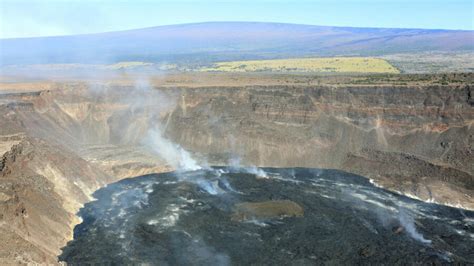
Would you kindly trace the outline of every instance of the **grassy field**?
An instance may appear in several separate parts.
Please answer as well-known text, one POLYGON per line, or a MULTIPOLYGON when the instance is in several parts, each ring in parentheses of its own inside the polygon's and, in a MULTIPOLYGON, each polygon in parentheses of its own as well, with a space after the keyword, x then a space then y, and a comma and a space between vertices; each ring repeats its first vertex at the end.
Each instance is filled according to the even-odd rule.
POLYGON ((199 71, 240 72, 310 72, 333 73, 399 73, 399 70, 383 59, 366 57, 332 57, 330 58, 303 58, 287 59, 265 60, 238 61, 226 62, 219 62, 210 67, 202 68, 199 71))

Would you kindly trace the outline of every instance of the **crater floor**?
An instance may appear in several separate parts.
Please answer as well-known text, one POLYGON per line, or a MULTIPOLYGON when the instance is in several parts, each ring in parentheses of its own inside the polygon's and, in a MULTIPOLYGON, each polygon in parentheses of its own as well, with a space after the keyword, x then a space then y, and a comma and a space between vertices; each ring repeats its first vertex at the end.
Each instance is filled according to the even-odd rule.
POLYGON ((144 263, 158 265, 203 265, 294 264, 313 265, 317 263, 345 264, 350 263, 445 263, 449 262, 474 263, 474 254, 471 248, 474 241, 474 212, 417 201, 387 191, 374 186, 365 178, 339 171, 301 168, 237 168, 211 168, 189 172, 176 172, 148 175, 120 181, 95 192, 94 196, 97 200, 86 204, 79 214, 84 221, 74 229, 74 240, 68 243, 59 259, 72 264, 131 264, 144 263))

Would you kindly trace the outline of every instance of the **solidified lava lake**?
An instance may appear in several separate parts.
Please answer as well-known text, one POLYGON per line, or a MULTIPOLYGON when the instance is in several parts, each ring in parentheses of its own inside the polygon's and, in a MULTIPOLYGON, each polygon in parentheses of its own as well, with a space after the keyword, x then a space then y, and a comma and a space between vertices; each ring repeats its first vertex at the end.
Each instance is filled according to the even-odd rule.
POLYGON ((255 169, 218 168, 204 170, 147 175, 117 182, 95 192, 96 200, 87 204, 79 213, 84 221, 74 229, 74 240, 68 243, 59 259, 71 264, 140 264, 165 265, 201 265, 296 264, 300 265, 337 264, 448 263, 453 262, 474 263, 474 213, 458 209, 413 200, 373 186, 367 179, 340 171, 298 168, 277 169, 273 168, 255 169))

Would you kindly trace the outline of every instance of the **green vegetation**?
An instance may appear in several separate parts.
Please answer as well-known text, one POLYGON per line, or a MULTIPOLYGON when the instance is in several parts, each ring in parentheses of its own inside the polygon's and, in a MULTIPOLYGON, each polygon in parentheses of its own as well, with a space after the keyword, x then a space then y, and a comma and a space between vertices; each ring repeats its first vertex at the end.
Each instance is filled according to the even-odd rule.
POLYGON ((112 70, 128 69, 133 68, 150 66, 154 65, 151 63, 136 61, 130 61, 128 62, 119 62, 114 64, 102 66, 102 68, 112 70))
POLYGON ((367 57, 332 57, 328 58, 304 58, 286 59, 264 60, 237 61, 225 62, 220 62, 216 63, 212 66, 199 69, 201 71, 236 72, 310 72, 333 73, 399 73, 399 70, 383 59, 367 57))

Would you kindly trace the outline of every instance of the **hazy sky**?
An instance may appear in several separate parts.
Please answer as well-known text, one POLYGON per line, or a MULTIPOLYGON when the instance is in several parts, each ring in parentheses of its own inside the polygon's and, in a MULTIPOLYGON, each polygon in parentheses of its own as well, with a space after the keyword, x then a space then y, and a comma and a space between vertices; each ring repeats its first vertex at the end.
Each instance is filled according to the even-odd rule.
POLYGON ((172 24, 211 21, 247 21, 280 22, 320 25, 375 27, 426 28, 443 29, 465 29, 474 30, 474 0, 368 0, 362 1, 348 0, 194 0, 161 1, 157 0, 51 0, 0 0, 0 38, 66 35, 121 30, 172 24))

